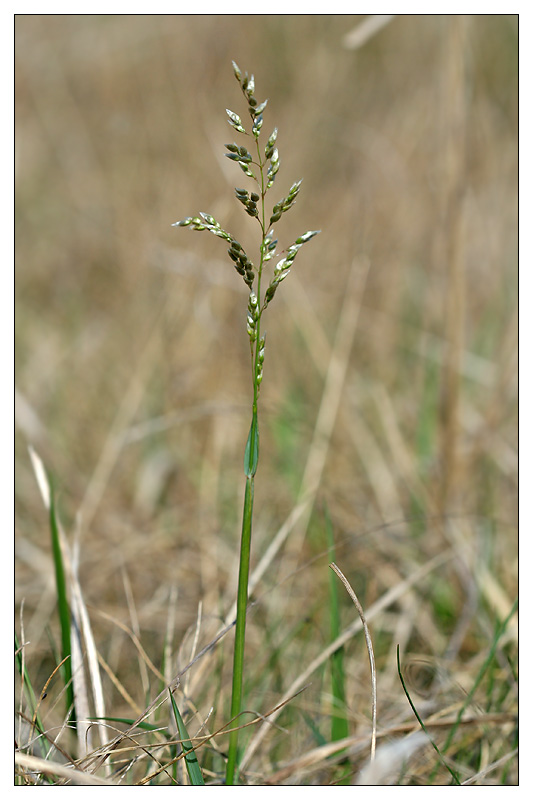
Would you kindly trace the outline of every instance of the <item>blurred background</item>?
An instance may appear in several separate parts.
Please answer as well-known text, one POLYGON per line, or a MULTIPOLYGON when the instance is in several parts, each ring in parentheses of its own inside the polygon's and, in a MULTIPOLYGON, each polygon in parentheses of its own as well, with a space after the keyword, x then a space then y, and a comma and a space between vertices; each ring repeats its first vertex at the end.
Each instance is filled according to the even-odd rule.
MULTIPOLYGON (((330 517, 336 543, 335 557, 365 607, 436 555, 450 553, 450 559, 375 622, 376 650, 382 682, 382 724, 405 711, 393 661, 398 640, 408 658, 424 658, 450 671, 449 693, 473 680, 496 623, 507 615, 516 594, 517 524, 517 16, 397 16, 372 35, 364 16, 313 15, 18 15, 16 19, 16 603, 24 602, 26 657, 39 686, 54 669, 49 634, 55 630, 55 593, 48 522, 27 451, 31 443, 54 478, 66 538, 79 543, 81 583, 102 657, 139 704, 149 692, 136 665, 135 648, 116 622, 135 628, 150 658, 160 659, 173 603, 176 659, 185 662, 202 600, 201 646, 211 640, 236 592, 243 485, 242 458, 250 420, 249 344, 246 329, 247 292, 219 239, 170 225, 202 210, 210 213, 253 253, 258 229, 234 197, 234 186, 252 187, 237 166, 224 157, 224 145, 237 137, 226 121, 226 107, 247 118, 231 61, 255 75, 257 99, 270 99, 264 115, 265 139, 276 125, 281 167, 269 197, 272 205, 303 177, 298 203, 275 227, 281 250, 307 229, 323 232, 304 247, 264 318, 267 342, 260 410, 261 452, 256 488, 252 569, 302 498, 311 499, 257 584, 248 635, 251 704, 269 707, 328 640, 328 544, 325 519, 330 517), (259 688, 253 682, 281 647, 283 656, 259 688)), ((368 712, 368 668, 362 640, 347 650, 349 695, 355 729, 368 712)), ((298 702, 319 726, 325 713, 321 677, 298 702)), ((207 682, 197 682, 194 699, 199 706, 214 704, 207 682)), ((126 702, 109 681, 107 702, 116 714, 126 702)), ((352 621, 355 609, 343 595, 342 620, 352 621)), ((223 646, 226 675, 232 653, 229 639, 223 646)), ((301 750, 309 727, 290 746, 301 750)))

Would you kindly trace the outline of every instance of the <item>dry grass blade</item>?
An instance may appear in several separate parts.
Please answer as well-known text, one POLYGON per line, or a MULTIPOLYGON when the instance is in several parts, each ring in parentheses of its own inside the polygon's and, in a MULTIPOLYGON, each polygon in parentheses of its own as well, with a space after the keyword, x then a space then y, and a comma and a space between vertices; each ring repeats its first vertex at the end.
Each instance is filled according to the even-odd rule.
POLYGON ((485 768, 467 780, 461 783, 462 786, 472 785, 484 779, 486 775, 504 765, 509 761, 518 757, 518 748, 515 748, 514 750, 506 754, 501 758, 485 767, 485 768))
MULTIPOLYGON (((79 623, 80 630, 86 648, 88 667, 96 716, 102 718, 106 716, 106 711, 103 687, 98 662, 98 652, 85 602, 83 596, 78 574, 78 561, 76 557, 73 567, 71 577, 71 589, 73 610, 79 623)), ((108 741, 107 728, 103 725, 97 722, 101 744, 105 745, 108 741)))
POLYGON ((363 609, 352 587, 342 572, 334 562, 329 565, 343 583, 359 614, 363 628, 369 659, 371 674, 372 700, 372 723, 371 754, 370 759, 372 762, 375 757, 377 728, 377 685, 375 660, 372 642, 370 633, 363 609))
POLYGON ((22 770, 39 774, 54 775, 67 780, 70 784, 84 786, 111 786, 116 785, 109 781, 105 780, 77 769, 70 768, 62 764, 54 763, 44 759, 16 752, 15 755, 15 762, 22 770))
MULTIPOLYGON (((142 710, 131 696, 103 658, 99 652, 98 655, 98 660, 100 665, 114 686, 127 704, 138 717, 142 714, 142 710)), ((168 683, 170 686, 170 678, 168 683)))
POLYGON ((137 635, 126 625, 109 614, 98 609, 96 611, 101 617, 110 621, 127 634, 137 650, 140 657, 139 663, 147 666, 148 668, 160 681, 165 682, 165 677, 155 665, 146 652, 137 635))
POLYGON ((362 22, 358 25, 344 37, 343 42, 344 47, 350 50, 355 50, 360 48, 392 20, 397 15, 391 14, 377 14, 370 15, 362 22))

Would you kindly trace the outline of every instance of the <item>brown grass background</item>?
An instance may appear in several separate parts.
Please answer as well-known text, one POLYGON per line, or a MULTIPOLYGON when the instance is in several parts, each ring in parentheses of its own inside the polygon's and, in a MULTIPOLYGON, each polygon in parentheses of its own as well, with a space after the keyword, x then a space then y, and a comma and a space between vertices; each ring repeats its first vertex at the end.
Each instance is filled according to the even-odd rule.
MULTIPOLYGON (((506 617, 516 593, 517 16, 399 16, 355 51, 344 46, 345 36, 365 19, 359 16, 265 15, 19 15, 16 19, 16 604, 24 600, 26 659, 39 687, 54 668, 47 629, 55 630, 55 595, 48 524, 27 453, 31 442, 55 478, 60 512, 70 542, 79 535, 81 583, 102 657, 141 707, 154 692, 129 638, 113 619, 135 629, 151 659, 160 665, 170 606, 174 609, 174 663, 187 664, 201 599, 200 647, 211 639, 235 594, 243 485, 242 456, 250 418, 249 347, 245 330, 247 290, 232 268, 221 240, 171 227, 172 222, 201 210, 211 213, 252 251, 256 230, 232 194, 247 178, 224 157, 223 143, 234 140, 224 109, 245 112, 230 60, 256 75, 256 97, 269 99, 264 126, 266 135, 277 125, 281 168, 269 198, 275 203, 300 177, 304 179, 296 207, 275 227, 283 248, 307 229, 323 230, 302 252, 265 316, 267 347, 261 398, 261 447, 252 560, 255 566, 302 494, 311 489, 315 512, 293 530, 258 585, 248 631, 248 701, 258 712, 269 708, 328 641, 328 560, 324 518, 329 510, 338 546, 335 558, 366 607, 440 552, 451 557, 374 621, 381 727, 413 719, 395 674, 395 648, 446 676, 432 695, 430 710, 447 707, 470 686, 487 652, 496 620, 506 617), (350 341, 335 340, 343 307, 350 341)), ((345 650, 351 730, 368 731, 369 683, 364 641, 359 636, 345 650)), ((311 731, 296 711, 293 737, 275 730, 256 756, 253 768, 262 777, 311 746, 311 731)), ((217 703, 217 723, 226 722, 231 643, 223 642, 217 697, 211 671, 191 679, 190 696, 201 711, 217 703)), ((321 671, 295 705, 327 730, 329 683, 321 671)), ((509 733, 468 733, 490 761, 509 733)), ((110 681, 105 687, 110 713, 133 714, 110 681)), ((512 687, 501 710, 514 709, 514 684, 502 662, 500 680, 512 687)), ((356 612, 343 594, 342 620, 348 625, 356 612)))

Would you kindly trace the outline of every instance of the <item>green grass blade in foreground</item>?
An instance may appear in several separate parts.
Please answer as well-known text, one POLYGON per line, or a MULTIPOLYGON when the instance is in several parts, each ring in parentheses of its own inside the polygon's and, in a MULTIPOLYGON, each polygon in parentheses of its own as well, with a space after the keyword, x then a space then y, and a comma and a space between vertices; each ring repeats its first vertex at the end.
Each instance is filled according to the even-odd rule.
POLYGON ((140 722, 136 723, 134 719, 130 718, 109 716, 92 716, 88 718, 92 721, 104 721, 124 724, 129 727, 133 726, 142 730, 150 732, 158 732, 165 736, 168 736, 165 732, 161 730, 161 725, 157 725, 145 722, 140 722))
POLYGON ((190 741, 188 732, 182 718, 175 700, 171 691, 169 691, 172 707, 185 758, 186 768, 192 785, 205 785, 201 771, 198 762, 195 751, 190 741))
POLYGON ((54 491, 51 480, 49 480, 50 496, 50 506, 49 511, 53 558, 55 570, 58 610, 61 632, 61 658, 66 659, 62 671, 66 692, 67 710, 73 709, 71 717, 75 718, 74 695, 72 680, 71 653, 71 638, 70 634, 71 618, 63 560, 61 548, 59 528, 57 520, 54 491))

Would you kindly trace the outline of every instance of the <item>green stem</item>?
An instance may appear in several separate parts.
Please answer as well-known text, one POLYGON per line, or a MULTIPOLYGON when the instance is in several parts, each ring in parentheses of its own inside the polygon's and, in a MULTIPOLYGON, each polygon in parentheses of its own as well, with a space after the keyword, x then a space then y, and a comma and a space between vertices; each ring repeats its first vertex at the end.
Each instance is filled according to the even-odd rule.
MULTIPOLYGON (((256 333, 252 349, 252 367, 253 389, 252 420, 245 453, 244 466, 246 481, 242 526, 237 605, 232 687, 231 716, 233 725, 238 725, 238 719, 242 706, 246 617, 248 600, 248 587, 250 564, 254 486, 254 478, 257 467, 259 448, 258 421, 258 405, 259 385, 257 379, 259 364, 260 323, 262 311, 260 310, 256 325, 256 333)), ((261 296, 261 279, 264 260, 263 244, 265 236, 265 199, 264 164, 261 157, 257 138, 256 140, 261 180, 260 183, 262 212, 260 222, 262 237, 260 262, 257 274, 257 288, 258 308, 262 309, 261 296)), ((230 734, 226 775, 226 785, 234 785, 238 751, 239 731, 237 727, 230 734)))
MULTIPOLYGON (((234 653, 232 694, 231 711, 232 724, 238 725, 237 717, 241 712, 244 657, 246 615, 248 599, 248 587, 252 525, 252 518, 254 487, 254 475, 247 476, 243 514, 240 562, 237 601, 237 611, 234 653)), ((237 749, 239 732, 237 728, 230 733, 228 760, 226 770, 226 785, 233 785, 237 756, 237 749)))

